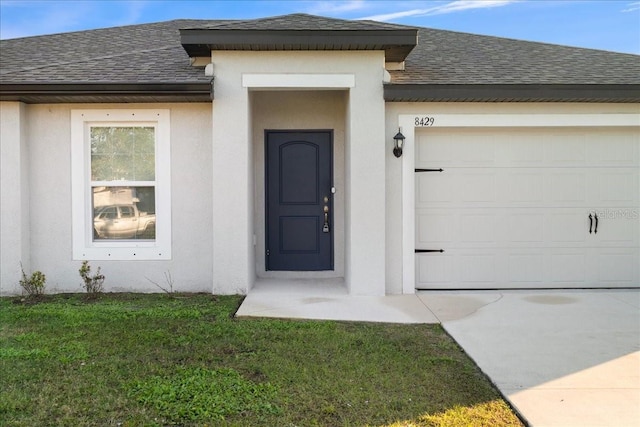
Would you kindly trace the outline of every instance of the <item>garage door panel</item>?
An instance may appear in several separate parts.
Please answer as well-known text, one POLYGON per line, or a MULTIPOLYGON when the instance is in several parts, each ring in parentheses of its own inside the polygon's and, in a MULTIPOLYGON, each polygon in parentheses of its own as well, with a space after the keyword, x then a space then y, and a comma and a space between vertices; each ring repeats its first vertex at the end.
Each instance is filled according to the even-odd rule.
POLYGON ((546 259, 542 250, 523 249, 521 253, 509 253, 503 250, 492 250, 478 248, 474 249, 452 249, 441 254, 416 254, 416 272, 417 280, 421 288, 434 289, 446 289, 455 286, 461 289, 489 289, 497 287, 519 288, 535 286, 539 287, 546 281, 548 270, 545 265, 546 259))
POLYGON ((416 165, 419 167, 429 168, 436 164, 441 165, 450 165, 454 163, 454 150, 456 145, 455 140, 455 136, 447 134, 439 134, 437 138, 430 140, 428 144, 425 141, 425 135, 418 135, 415 150, 416 165))
POLYGON ((637 250, 624 250, 626 251, 608 249, 604 249, 596 252, 594 259, 598 268, 598 281, 602 286, 613 287, 630 287, 637 286, 638 269, 640 264, 640 252, 637 250))
POLYGON ((538 204, 544 202, 545 186, 545 177, 541 170, 532 170, 520 171, 516 169, 511 173, 506 173, 507 177, 506 181, 508 186, 506 201, 511 203, 513 202, 534 204, 538 204))
POLYGON ((527 213, 521 213, 518 211, 506 216, 507 232, 506 241, 515 247, 515 244, 542 244, 544 241, 544 221, 545 217, 542 211, 527 213))
POLYGON ((545 144, 535 140, 535 136, 524 135, 519 138, 510 138, 510 141, 503 141, 502 146, 504 152, 508 154, 503 160, 502 165, 516 167, 538 166, 545 165, 545 144))
POLYGON ((587 202, 587 197, 586 193, 587 187, 587 175, 585 170, 580 170, 568 172, 555 170, 549 174, 551 180, 549 188, 550 192, 549 200, 553 205, 562 204, 577 204, 581 206, 587 202))
MULTIPOLYGON (((497 153, 501 141, 497 140, 488 134, 479 135, 472 133, 463 133, 455 135, 439 131, 437 140, 433 143, 425 144, 418 143, 416 147, 416 164, 422 167, 428 168, 436 164, 440 167, 454 164, 467 167, 490 167, 497 166, 496 151, 497 153)), ((418 142, 422 136, 418 134, 418 142)))
POLYGON ((598 215, 598 234, 593 236, 597 239, 600 247, 631 247, 638 246, 640 237, 640 218, 634 215, 634 210, 630 209, 607 209, 605 210, 598 210, 594 212, 598 215))
POLYGON ((637 209, 610 209, 588 210, 580 208, 566 209, 548 209, 544 208, 530 209, 513 208, 509 209, 426 209, 416 210, 416 249, 477 248, 480 244, 484 247, 518 248, 527 247, 571 248, 616 247, 637 247, 640 242, 640 215, 637 209), (594 214, 598 214, 598 232, 595 233, 595 219, 594 214), (591 226, 592 233, 588 233, 591 226))
POLYGON ((637 170, 623 169, 615 172, 601 171, 597 174, 597 196, 594 201, 598 204, 612 206, 610 204, 632 206, 637 205, 640 194, 638 179, 639 178, 637 170))
POLYGON ((590 235, 588 232, 589 222, 587 212, 581 215, 575 211, 563 210, 548 215, 550 225, 549 230, 548 241, 550 246, 562 245, 579 243, 584 244, 590 235))
POLYGON ((564 287, 580 287, 586 284, 587 258, 584 251, 566 252, 553 251, 549 265, 551 273, 549 279, 552 285, 560 285, 564 287))
POLYGON ((446 205, 451 205, 454 201, 454 197, 456 193, 456 181, 449 176, 445 176, 441 173, 418 173, 416 176, 416 207, 428 207, 446 205))
POLYGON ((416 249, 438 249, 492 247, 500 247, 507 232, 498 225, 508 219, 503 216, 496 216, 494 211, 483 209, 469 209, 463 212, 450 209, 425 209, 417 211, 416 244, 416 249))
MULTIPOLYGON (((580 208, 550 210, 545 208, 525 209, 521 208, 501 209, 484 208, 452 209, 435 209, 420 209, 416 211, 416 248, 421 249, 494 247, 506 248, 511 247, 517 248, 530 246, 541 247, 589 247, 597 245, 599 236, 595 234, 589 234, 589 211, 580 208)), ((621 243, 629 244, 628 228, 624 224, 620 226, 621 243)))
POLYGON ((639 145, 640 137, 635 129, 625 128, 616 129, 610 128, 605 129, 591 128, 586 130, 537 128, 510 129, 506 128, 482 128, 459 130, 433 128, 427 131, 420 131, 416 136, 416 167, 430 167, 440 165, 514 167, 538 166, 551 167, 625 167, 640 166, 639 145), (478 151, 483 156, 473 159, 470 154, 478 151), (483 145, 489 148, 484 151, 483 145), (471 152, 470 147, 477 149, 471 152), (460 157, 465 161, 459 162, 460 157))
POLYGON ((512 283, 514 287, 520 287, 532 285, 539 286, 545 281, 545 256, 541 253, 519 253, 515 251, 508 254, 508 282, 512 283))
POLYGON ((495 173, 481 173, 469 173, 457 176, 456 183, 459 189, 458 194, 461 196, 457 202, 466 204, 480 202, 489 203, 493 203, 497 202, 496 193, 496 183, 497 181, 495 173))
POLYGON ((455 249, 441 253, 416 254, 416 279, 424 288, 445 289, 455 286, 465 289, 484 289, 491 288, 496 281, 502 281, 501 263, 500 255, 485 249, 455 249))
POLYGON ((588 136, 588 151, 587 156, 589 165, 603 167, 636 167, 640 166, 639 149, 640 136, 632 131, 626 130, 610 130, 606 132, 596 131, 588 136), (615 149, 612 149, 612 144, 615 144, 615 149))
POLYGON ((489 169, 448 167, 441 172, 417 172, 415 186, 417 207, 450 207, 454 208, 473 207, 579 207, 590 208, 623 204, 635 206, 638 202, 639 186, 637 169, 618 170, 614 171, 583 168, 493 168, 489 169))
POLYGON ((458 255, 458 263, 460 270, 460 275, 459 282, 465 287, 484 287, 489 286, 500 280, 499 273, 497 270, 497 255, 481 250, 469 252, 458 255))
POLYGON ((498 201, 496 195, 498 191, 495 184, 502 181, 495 171, 489 172, 473 169, 469 171, 451 170, 446 172, 429 172, 416 174, 416 201, 418 207, 450 206, 469 205, 495 205, 498 201))
POLYGON ((496 229, 496 217, 490 213, 485 214, 465 214, 459 215, 457 219, 458 241, 465 241, 472 244, 479 243, 484 243, 485 246, 495 244, 499 237, 495 231, 496 229))
POLYGON ((456 242, 455 229, 455 216, 447 213, 419 213, 417 216, 416 239, 417 246, 420 248, 426 248, 432 245, 441 245, 445 244, 449 245, 456 242))
POLYGON ((416 281, 421 287, 439 289, 455 286, 458 278, 454 266, 456 261, 454 257, 449 254, 444 255, 440 254, 418 254, 416 257, 416 281))
POLYGON ((430 129, 417 132, 416 168, 443 169, 443 172, 416 173, 416 249, 443 249, 444 253, 416 254, 417 288, 488 288, 640 286, 640 137, 637 129, 562 129, 528 128, 468 129, 430 129), (596 213, 598 217, 598 233, 594 233, 596 213))
POLYGON ((601 250, 594 248, 583 251, 562 248, 550 250, 524 248, 519 250, 451 249, 442 254, 417 254, 416 271, 418 287, 422 289, 450 289, 454 287, 462 289, 517 288, 544 288, 553 287, 568 288, 603 287, 637 287, 637 282, 640 254, 637 249, 615 249, 601 250))
POLYGON ((496 146, 500 142, 488 136, 482 136, 478 139, 472 135, 468 135, 456 142, 454 150, 454 158, 457 164, 466 167, 494 167, 498 165, 496 157, 496 146))
POLYGON ((587 158, 587 142, 584 134, 576 134, 568 138, 566 134, 551 134, 543 138, 550 148, 550 164, 556 167, 563 166, 586 166, 587 158))

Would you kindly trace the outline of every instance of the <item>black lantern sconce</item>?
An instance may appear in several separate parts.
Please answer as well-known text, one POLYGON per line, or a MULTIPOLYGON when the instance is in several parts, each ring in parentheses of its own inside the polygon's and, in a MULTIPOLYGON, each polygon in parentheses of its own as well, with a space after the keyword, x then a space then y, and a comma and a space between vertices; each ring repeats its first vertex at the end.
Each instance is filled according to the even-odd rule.
POLYGON ((399 130, 397 134, 393 137, 394 141, 393 155, 394 154, 398 159, 402 154, 405 137, 401 132, 399 127, 399 130))

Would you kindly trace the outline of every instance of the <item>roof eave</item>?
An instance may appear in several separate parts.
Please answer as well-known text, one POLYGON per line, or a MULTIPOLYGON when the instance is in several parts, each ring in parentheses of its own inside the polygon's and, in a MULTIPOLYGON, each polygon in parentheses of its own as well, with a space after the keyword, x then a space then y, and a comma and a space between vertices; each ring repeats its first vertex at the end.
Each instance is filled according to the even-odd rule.
POLYGON ((254 51, 311 50, 385 50, 386 61, 399 62, 404 61, 408 55, 417 44, 417 29, 379 30, 315 30, 311 31, 291 30, 222 30, 200 29, 184 29, 180 31, 182 46, 191 57, 200 56, 209 56, 212 50, 250 50, 254 51))
MULTIPOLYGON (((640 84, 609 84, 605 85, 587 84, 573 85, 559 84, 384 84, 384 99, 388 102, 596 102, 619 103, 640 103, 640 84)), ((27 103, 67 103, 80 102, 84 103, 145 102, 210 102, 213 96, 211 83, 85 83, 67 84, 45 83, 28 83, 26 84, 0 84, 0 101, 19 101, 27 103)))
POLYGON ((640 84, 384 84, 384 99, 388 102, 577 102, 636 103, 640 102, 640 84))
POLYGON ((26 103, 78 103, 153 102, 210 102, 213 96, 212 84, 206 83, 66 83, 62 84, 50 83, 0 84, 0 101, 20 101, 26 103))

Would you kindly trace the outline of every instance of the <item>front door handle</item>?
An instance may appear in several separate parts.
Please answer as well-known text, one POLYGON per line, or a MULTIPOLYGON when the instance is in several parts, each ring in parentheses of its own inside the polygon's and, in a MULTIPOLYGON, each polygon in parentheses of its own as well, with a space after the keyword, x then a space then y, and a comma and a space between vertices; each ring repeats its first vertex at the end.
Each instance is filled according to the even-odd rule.
POLYGON ((328 217, 329 209, 328 205, 326 205, 323 207, 324 215, 324 222, 323 227, 322 229, 323 233, 329 233, 329 222, 328 217))
POLYGON ((591 213, 590 213, 588 217, 590 222, 589 231, 590 235, 592 233, 593 219, 593 217, 591 213))

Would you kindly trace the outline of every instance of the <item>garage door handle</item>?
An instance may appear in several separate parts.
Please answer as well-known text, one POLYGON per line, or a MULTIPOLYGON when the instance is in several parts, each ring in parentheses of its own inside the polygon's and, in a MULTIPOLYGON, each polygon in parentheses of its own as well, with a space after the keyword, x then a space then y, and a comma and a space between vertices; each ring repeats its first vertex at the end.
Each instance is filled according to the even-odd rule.
POLYGON ((594 233, 597 233, 598 229, 598 218, 597 213, 594 213, 595 222, 595 226, 594 233))
POLYGON ((592 233, 593 219, 593 217, 591 213, 590 213, 588 217, 590 222, 589 231, 590 235, 592 233))
POLYGON ((444 253, 444 250, 442 249, 415 249, 415 253, 444 253))

